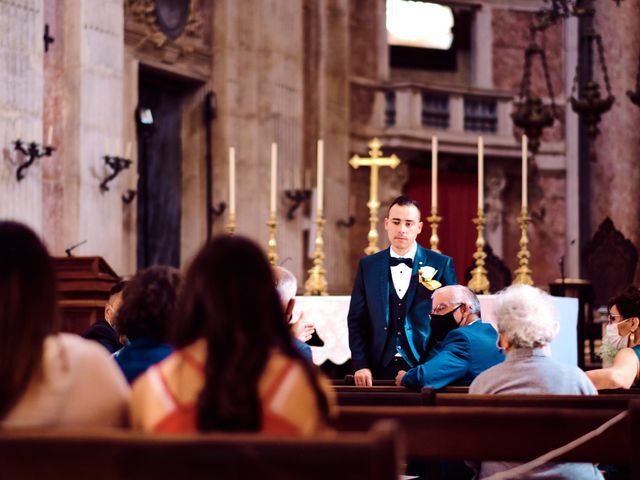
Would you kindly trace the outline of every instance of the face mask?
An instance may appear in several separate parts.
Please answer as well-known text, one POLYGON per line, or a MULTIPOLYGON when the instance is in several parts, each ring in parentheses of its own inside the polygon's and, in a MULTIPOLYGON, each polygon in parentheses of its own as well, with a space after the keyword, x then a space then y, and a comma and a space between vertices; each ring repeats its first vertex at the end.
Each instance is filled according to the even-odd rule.
POLYGON ((430 314, 431 322, 431 337, 437 342, 444 340, 449 332, 459 327, 459 323, 455 319, 454 312, 463 306, 460 305, 448 313, 442 315, 434 314, 430 314))
POLYGON ((618 326, 622 323, 630 319, 628 319, 616 324, 610 324, 606 325, 605 330, 605 334, 603 339, 603 343, 607 343, 612 346, 618 350, 627 347, 629 335, 623 336, 619 334, 618 326))

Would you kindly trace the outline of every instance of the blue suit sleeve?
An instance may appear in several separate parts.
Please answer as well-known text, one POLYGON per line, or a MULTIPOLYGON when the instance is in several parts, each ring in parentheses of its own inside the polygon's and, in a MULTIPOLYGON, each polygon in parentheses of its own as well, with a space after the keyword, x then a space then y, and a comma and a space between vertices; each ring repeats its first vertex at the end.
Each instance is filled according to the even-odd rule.
POLYGON ((456 329, 448 334, 443 343, 442 349, 429 360, 409 370, 403 378, 402 385, 414 389, 425 387, 431 387, 437 389, 442 388, 462 378, 467 372, 469 367, 470 357, 467 337, 456 329))
POLYGON ((454 285, 458 283, 453 261, 451 257, 446 257, 446 262, 443 268, 443 276, 441 281, 442 285, 454 285))
POLYGON ((352 363, 355 371, 364 368, 370 368, 367 350, 369 342, 370 328, 370 320, 366 303, 366 295, 362 263, 360 261, 351 297, 348 315, 349 346, 351 353, 352 363))

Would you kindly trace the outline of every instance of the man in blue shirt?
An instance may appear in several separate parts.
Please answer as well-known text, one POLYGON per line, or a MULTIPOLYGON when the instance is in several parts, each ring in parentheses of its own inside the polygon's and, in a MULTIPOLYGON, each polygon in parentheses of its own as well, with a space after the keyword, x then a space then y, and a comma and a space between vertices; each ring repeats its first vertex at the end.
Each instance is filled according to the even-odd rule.
POLYGON ((417 366, 406 371, 401 370, 396 377, 396 384, 412 388, 432 387, 438 389, 454 383, 468 385, 483 371, 503 361, 505 357, 497 345, 498 335, 493 326, 480 320, 480 304, 478 298, 469 288, 459 285, 452 285, 436 289, 432 297, 431 328, 432 339, 436 342, 427 355, 426 359, 417 366))

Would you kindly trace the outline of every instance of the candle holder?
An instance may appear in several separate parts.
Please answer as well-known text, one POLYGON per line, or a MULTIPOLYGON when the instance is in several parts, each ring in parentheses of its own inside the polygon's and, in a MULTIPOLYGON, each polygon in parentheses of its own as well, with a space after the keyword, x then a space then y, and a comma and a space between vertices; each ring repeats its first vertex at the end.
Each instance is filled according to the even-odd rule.
POLYGON ((27 159, 19 165, 16 174, 17 181, 21 181, 25 176, 25 170, 29 168, 33 164, 36 159, 47 156, 50 156, 55 149, 53 146, 42 146, 34 141, 27 143, 23 143, 20 139, 14 140, 14 150, 21 152, 27 159))
POLYGON ((529 266, 530 253, 528 247, 527 228, 527 224, 530 220, 530 218, 527 214, 527 207, 523 205, 519 219, 519 221, 521 228, 520 249, 517 255, 519 266, 514 272, 515 278, 512 284, 518 284, 533 285, 533 281, 531 276, 532 272, 529 266))
POLYGON ((476 293, 487 294, 489 291, 490 283, 487 276, 487 272, 485 265, 486 254, 484 250, 485 249, 484 228, 486 222, 483 209, 478 209, 477 217, 472 221, 476 226, 478 233, 476 244, 476 251, 473 255, 476 267, 471 271, 471 278, 468 284, 469 288, 476 293))
POLYGON ((266 223, 269 228, 269 234, 268 247, 267 254, 269 262, 272 266, 276 266, 278 259, 277 251, 276 232, 276 228, 277 224, 276 219, 275 212, 271 212, 269 221, 266 223))
POLYGON ((378 242, 379 234, 377 230, 378 213, 380 202, 376 200, 372 200, 367 203, 370 213, 369 219, 370 225, 370 229, 367 236, 368 241, 368 245, 364 251, 366 255, 370 255, 376 253, 380 250, 377 244, 378 242))
POLYGON ((438 215, 437 211, 437 207, 431 207, 431 215, 426 219, 429 223, 431 228, 430 245, 430 249, 436 252, 441 253, 438 248, 439 242, 439 237, 437 232, 439 224, 442 219, 442 217, 438 215))
POLYGON ((328 284, 326 278, 326 271, 323 265, 324 255, 323 229, 325 222, 322 211, 318 211, 315 222, 317 226, 315 242, 315 249, 313 255, 313 267, 308 270, 309 276, 305 284, 305 295, 325 296, 329 294, 327 290, 328 284))
POLYGON ((225 226, 225 231, 226 229, 227 234, 233 236, 236 230, 236 222, 235 224, 236 218, 235 213, 230 212, 228 218, 228 222, 225 226))
POLYGON ((288 210, 286 216, 287 220, 293 220, 295 212, 302 204, 305 200, 309 199, 311 195, 311 191, 307 189, 290 189, 284 191, 285 197, 292 202, 292 206, 288 210))
POLYGON ((108 183, 115 179, 122 171, 128 169, 132 163, 131 159, 127 159, 122 157, 105 155, 104 157, 105 164, 112 169, 112 173, 107 176, 103 180, 100 185, 100 191, 103 193, 109 190, 108 183))

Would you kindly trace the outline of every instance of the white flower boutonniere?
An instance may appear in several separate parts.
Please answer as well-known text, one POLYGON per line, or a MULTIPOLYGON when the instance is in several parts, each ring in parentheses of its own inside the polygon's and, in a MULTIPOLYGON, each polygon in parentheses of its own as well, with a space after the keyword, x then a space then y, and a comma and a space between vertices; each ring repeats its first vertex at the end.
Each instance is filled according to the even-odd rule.
POLYGON ((437 270, 430 266, 424 266, 419 269, 418 274, 419 278, 419 282, 427 289, 432 291, 438 288, 442 285, 439 281, 433 279, 433 278, 437 272, 437 270))

